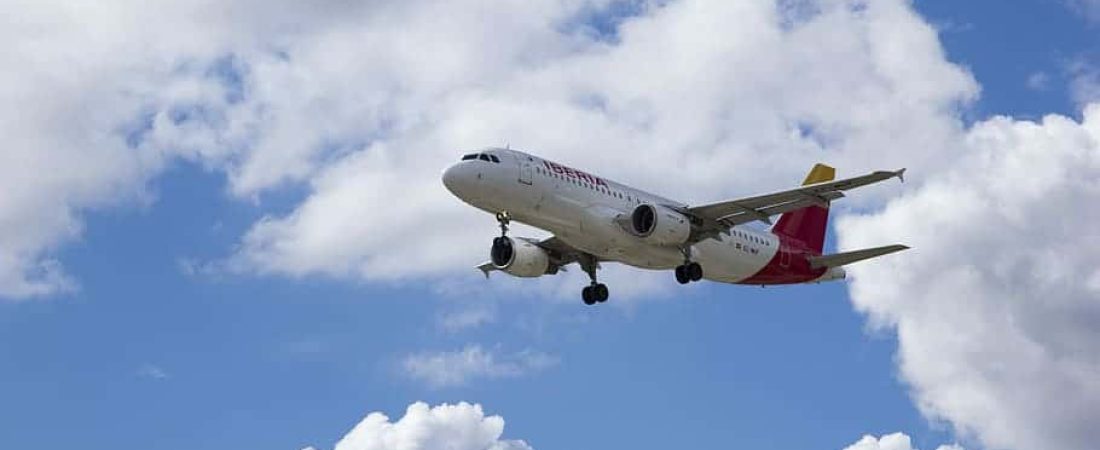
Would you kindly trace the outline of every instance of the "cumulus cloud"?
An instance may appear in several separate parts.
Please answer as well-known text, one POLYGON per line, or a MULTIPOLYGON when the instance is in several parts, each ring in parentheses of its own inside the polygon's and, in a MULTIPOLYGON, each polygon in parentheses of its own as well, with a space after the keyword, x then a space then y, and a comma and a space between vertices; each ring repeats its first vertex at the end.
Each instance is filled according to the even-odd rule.
POLYGON ((78 6, 52 1, 6 3, 6 16, 18 18, 0 36, 15 45, 3 57, 2 121, 10 150, 0 191, 0 296, 22 298, 59 292, 77 285, 50 256, 56 247, 79 237, 82 211, 145 200, 143 183, 177 161, 190 161, 226 174, 230 195, 262 202, 262 195, 289 185, 304 185, 310 195, 289 213, 267 215, 246 233, 227 267, 252 273, 382 280, 464 273, 479 260, 494 229, 491 218, 464 207, 443 190, 437 176, 464 149, 505 142, 690 201, 709 201, 790 184, 808 165, 823 159, 855 171, 906 164, 915 169, 935 170, 962 127, 952 111, 977 96, 978 86, 965 70, 945 60, 935 31, 903 0, 790 2, 638 2, 631 9, 609 0, 467 1, 325 2, 306 9, 294 2, 188 0, 157 8, 133 1, 78 6), (608 37, 585 22, 622 11, 608 37), (688 179, 664 176, 670 166, 694 174, 688 179), (393 264, 412 255, 417 264, 393 264))
MULTIPOLYGON (((883 435, 880 439, 870 435, 863 436, 859 441, 845 448, 844 450, 920 450, 913 446, 909 436, 902 433, 892 433, 894 434, 883 435)), ((965 450, 964 448, 956 444, 950 445, 940 445, 936 450, 965 450)))
POLYGON ((1094 249, 1100 248, 1100 211, 1093 207, 1100 198, 1100 105, 1091 105, 1080 122, 1062 116, 1048 116, 1038 123, 998 117, 975 125, 959 148, 960 155, 951 169, 930 176, 922 186, 893 201, 882 212, 842 218, 838 224, 841 248, 850 249, 899 241, 914 247, 902 258, 889 258, 851 266, 851 299, 857 308, 867 313, 875 325, 897 329, 901 376, 911 385, 914 399, 925 414, 950 421, 963 433, 975 435, 989 447, 1027 450, 1095 448, 1100 436, 1095 424, 1100 415, 1100 304, 1100 257, 1094 249))
POLYGON ((485 416, 481 405, 462 402, 454 405, 444 404, 434 407, 418 401, 408 407, 403 417, 393 422, 384 414, 377 412, 371 413, 334 446, 334 450, 433 450, 440 449, 463 450, 532 450, 531 446, 521 440, 501 440, 505 423, 500 416, 485 416))
POLYGON ((474 379, 481 378, 491 379, 516 377, 545 369, 556 365, 560 360, 555 356, 532 350, 526 350, 510 354, 503 353, 496 349, 487 350, 479 345, 470 345, 459 351, 424 352, 407 356, 402 360, 402 369, 406 375, 415 380, 425 382, 430 386, 438 388, 462 385, 474 379))
POLYGON ((451 56, 410 60, 407 46, 363 45, 347 34, 370 41, 389 36, 369 23, 336 33, 316 33, 308 46, 295 47, 289 61, 263 65, 264 83, 284 83, 257 91, 276 93, 301 89, 291 74, 313 80, 312 91, 324 98, 374 98, 374 116, 338 108, 303 111, 299 106, 275 107, 270 114, 286 114, 307 129, 332 129, 332 124, 353 123, 341 135, 361 144, 344 153, 337 152, 309 181, 310 196, 289 214, 266 217, 245 234, 233 267, 248 271, 299 276, 317 274, 378 280, 453 274, 479 262, 495 229, 491 217, 465 207, 442 190, 437 175, 465 149, 505 142, 690 201, 710 201, 792 183, 813 163, 824 158, 853 171, 902 165, 933 171, 962 128, 952 111, 978 94, 977 85, 966 71, 946 61, 934 30, 900 0, 859 4, 825 0, 796 14, 772 2, 678 2, 640 8, 639 15, 622 20, 614 42, 561 31, 577 13, 571 2, 542 5, 486 15, 452 14, 453 27, 422 20, 419 5, 400 10, 401 31, 423 54, 451 56), (501 43, 495 36, 467 35, 471 29, 509 29, 515 38, 501 43), (670 166, 694 175, 686 179, 665 177, 670 166), (416 264, 393 264, 409 255, 416 255, 416 264), (396 95, 393 80, 402 80, 396 95))
MULTIPOLYGON (((31 298, 71 291, 80 284, 55 258, 57 248, 80 237, 85 211, 153 201, 143 189, 146 181, 183 160, 226 175, 229 195, 263 204, 263 195, 287 186, 304 186, 308 196, 288 213, 270 213, 245 232, 226 266, 247 273, 373 280, 436 278, 464 272, 480 261, 495 227, 490 217, 462 205, 443 190, 437 176, 463 149, 506 143, 691 202, 711 201, 790 185, 812 162, 827 161, 849 172, 908 166, 914 189, 881 212, 840 221, 838 230, 844 249, 901 241, 915 246, 905 256, 851 266, 853 303, 880 326, 897 327, 901 370, 921 408, 996 447, 1086 449, 1099 437, 1090 425, 1099 415, 1095 297, 1100 275, 1088 248, 1095 248, 1097 107, 1092 106, 1095 77, 1081 71, 1073 91, 1085 114, 1081 123, 1052 115, 1039 124, 998 117, 966 130, 957 111, 979 95, 979 86, 966 70, 947 61, 935 30, 905 0, 772 2, 642 1, 605 36, 584 22, 616 8, 611 0, 336 2, 186 0, 155 6, 135 0, 89 3, 19 0, 0 4, 0 14, 10 18, 0 30, 0 130, 6 141, 0 156, 0 298, 31 298)), ((449 384, 432 367, 460 367, 461 378, 508 376, 540 365, 473 346, 459 352, 419 355, 421 380, 449 384)), ((844 202, 859 207, 877 205, 887 191, 868 190, 844 202)), ((1075 0, 1085 12, 1096 2, 1075 0)))

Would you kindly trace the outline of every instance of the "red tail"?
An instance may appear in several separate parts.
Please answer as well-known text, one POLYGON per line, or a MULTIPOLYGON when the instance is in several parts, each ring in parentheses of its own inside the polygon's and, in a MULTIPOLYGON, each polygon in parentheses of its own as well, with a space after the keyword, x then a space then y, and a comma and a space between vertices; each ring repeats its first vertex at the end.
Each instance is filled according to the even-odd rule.
MULTIPOLYGON (((823 250, 828 217, 828 208, 817 206, 810 206, 805 208, 783 214, 772 229, 773 233, 803 242, 809 249, 820 254, 823 250)), ((805 179, 803 185, 814 184, 833 180, 835 176, 835 168, 821 164, 816 164, 805 179)))

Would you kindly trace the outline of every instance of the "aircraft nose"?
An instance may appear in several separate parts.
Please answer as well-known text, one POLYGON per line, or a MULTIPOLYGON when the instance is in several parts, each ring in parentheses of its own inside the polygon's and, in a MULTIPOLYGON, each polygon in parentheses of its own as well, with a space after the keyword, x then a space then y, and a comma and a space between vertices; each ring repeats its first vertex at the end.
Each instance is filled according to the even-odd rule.
POLYGON ((463 164, 455 164, 445 170, 442 176, 442 182, 447 189, 457 196, 461 197, 461 193, 464 189, 463 186, 467 181, 464 175, 463 164))

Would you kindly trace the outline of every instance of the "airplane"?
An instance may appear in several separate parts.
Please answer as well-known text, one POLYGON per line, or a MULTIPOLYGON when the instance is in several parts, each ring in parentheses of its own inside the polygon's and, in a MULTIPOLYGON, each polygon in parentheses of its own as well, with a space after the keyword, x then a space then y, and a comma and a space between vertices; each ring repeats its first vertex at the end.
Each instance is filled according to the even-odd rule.
POLYGON ((488 148, 467 154, 443 172, 442 181, 446 188, 461 200, 477 208, 496 215, 502 233, 492 241, 489 261, 477 266, 488 279, 490 272, 499 271, 518 277, 530 278, 555 274, 576 262, 592 281, 582 291, 582 299, 587 306, 608 301, 608 286, 598 282, 597 271, 603 262, 616 262, 643 269, 674 271, 677 283, 686 284, 704 279, 717 282, 759 286, 822 282, 845 279, 844 265, 908 249, 898 244, 827 255, 823 251, 830 202, 844 197, 844 191, 895 178, 904 181, 905 170, 882 171, 835 181, 835 168, 822 164, 815 165, 799 188, 701 205, 690 205, 665 198, 586 172, 510 148, 488 148), (553 233, 552 237, 541 240, 507 235, 510 222, 514 220, 553 233), (773 226, 767 232, 743 225, 759 221, 773 226), (774 224, 770 218, 781 215, 774 224))

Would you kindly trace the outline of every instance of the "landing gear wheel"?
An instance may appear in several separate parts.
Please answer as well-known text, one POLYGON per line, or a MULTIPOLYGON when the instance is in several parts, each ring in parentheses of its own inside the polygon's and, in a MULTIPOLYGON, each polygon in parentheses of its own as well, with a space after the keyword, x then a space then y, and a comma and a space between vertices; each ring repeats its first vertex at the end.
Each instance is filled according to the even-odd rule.
POLYGON ((688 284, 691 280, 689 275, 687 272, 685 264, 675 268, 675 275, 676 281, 680 284, 688 284))
POLYGON ((498 267, 504 267, 511 263, 514 256, 514 250, 510 239, 504 236, 500 237, 494 238, 490 253, 492 263, 498 267))
POLYGON ((590 287, 592 291, 594 297, 596 301, 602 303, 607 301, 609 297, 609 291, 606 285, 600 283, 590 287))
POLYGON ((693 262, 686 265, 686 273, 689 279, 694 282, 701 280, 703 276, 703 272, 702 267, 697 263, 693 262))
POLYGON ((583 302, 587 305, 594 305, 598 301, 594 295, 594 291, 593 286, 586 286, 582 291, 582 296, 583 302))
POLYGON ((606 285, 599 283, 594 283, 582 289, 582 299, 586 305, 592 305, 596 303, 602 303, 607 301, 609 297, 609 291, 606 285))

